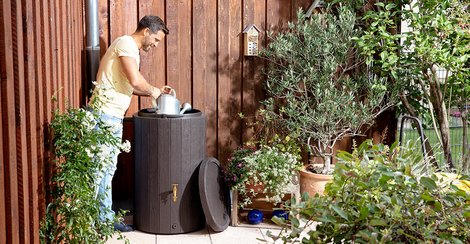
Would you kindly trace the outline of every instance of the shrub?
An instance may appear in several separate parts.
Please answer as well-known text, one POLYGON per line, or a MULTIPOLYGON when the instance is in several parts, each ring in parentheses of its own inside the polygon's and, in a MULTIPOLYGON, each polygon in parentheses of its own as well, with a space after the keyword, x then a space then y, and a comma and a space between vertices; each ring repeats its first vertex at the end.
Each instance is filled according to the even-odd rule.
MULTIPOLYGON (((130 150, 130 145, 128 141, 122 144, 119 139, 115 138, 112 133, 113 128, 100 120, 99 116, 93 106, 89 108, 76 108, 68 107, 65 112, 55 111, 50 126, 52 133, 53 152, 54 154, 52 167, 54 170, 51 181, 52 187, 52 201, 47 205, 46 215, 41 224, 40 234, 42 243, 103 243, 115 233, 113 221, 105 222, 99 221, 99 199, 96 195, 96 183, 99 170, 111 160, 110 153, 107 148, 117 146, 124 151, 130 150)), ((95 104, 100 104, 96 99, 95 104)))
MULTIPOLYGON (((462 190, 456 184, 441 176, 446 174, 438 173, 423 162, 423 157, 409 147, 400 147, 395 144, 390 147, 379 145, 373 145, 371 141, 366 141, 351 153, 343 152, 338 155, 340 159, 335 168, 333 182, 328 184, 326 188, 326 195, 322 197, 314 197, 293 206, 290 213, 292 232, 270 237, 281 238, 286 242, 291 242, 299 240, 301 231, 305 232, 302 242, 363 243, 419 243, 423 242, 438 243, 446 242, 457 243, 470 243, 468 232, 470 228, 470 193, 462 190), (304 230, 305 226, 311 225, 316 222, 316 228, 309 230, 304 230), (306 225, 300 225, 301 220, 305 221, 306 225)), ((286 225, 281 219, 275 219, 278 223, 286 225)), ((461 179, 468 179, 468 176, 462 176, 461 179)))

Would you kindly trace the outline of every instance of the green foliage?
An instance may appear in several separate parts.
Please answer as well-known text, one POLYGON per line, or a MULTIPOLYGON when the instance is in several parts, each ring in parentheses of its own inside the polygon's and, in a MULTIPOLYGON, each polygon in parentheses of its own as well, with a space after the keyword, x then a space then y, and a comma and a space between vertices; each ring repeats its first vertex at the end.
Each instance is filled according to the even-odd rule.
POLYGON ((229 187, 233 187, 241 183, 241 182, 245 182, 247 177, 247 173, 250 169, 246 167, 246 163, 244 158, 252 154, 256 151, 255 147, 250 145, 246 145, 238 148, 234 151, 232 153, 228 160, 227 166, 223 168, 225 182, 227 183, 229 187))
POLYGON ((386 107, 383 99, 386 92, 386 87, 383 79, 370 75, 363 64, 364 60, 356 52, 352 38, 361 34, 355 27, 355 14, 346 8, 340 8, 337 13, 327 10, 322 14, 315 14, 308 20, 300 10, 298 14, 298 22, 288 24, 288 31, 280 33, 275 36, 269 35, 272 39, 267 48, 262 51, 262 56, 269 61, 266 72, 267 78, 265 84, 267 98, 263 103, 266 107, 261 111, 267 124, 275 124, 278 131, 287 132, 300 140, 302 144, 310 148, 313 153, 318 153, 324 157, 331 157, 332 149, 337 141, 346 136, 357 135, 360 127, 365 124, 372 123, 374 118, 386 107))
MULTIPOLYGON (((280 203, 286 192, 286 188, 291 182, 294 175, 301 165, 298 160, 299 156, 298 154, 293 154, 288 151, 282 149, 282 148, 286 149, 287 145, 280 146, 280 142, 274 146, 262 145, 260 149, 248 154, 241 160, 239 165, 243 168, 243 175, 240 176, 238 182, 232 185, 232 189, 237 190, 242 197, 240 207, 242 207, 250 203, 252 198, 258 194, 253 188, 247 188, 248 184, 257 188, 262 188, 268 199, 274 203, 280 203)), ((246 152, 246 149, 241 148, 242 151, 235 151, 233 155, 240 155, 241 153, 246 152)), ((233 172, 238 172, 238 168, 233 172)), ((250 148, 248 152, 252 152, 250 148)))
POLYGON ((327 184, 325 196, 312 198, 304 197, 304 201, 292 205, 290 215, 291 222, 287 223, 279 219, 275 220, 293 231, 283 231, 280 236, 270 236, 275 239, 281 238, 286 244, 302 239, 301 243, 442 243, 468 243, 470 239, 468 232, 470 228, 470 192, 466 192, 458 188, 453 181, 447 180, 444 173, 435 173, 434 169, 425 164, 421 155, 409 146, 400 147, 395 144, 390 147, 379 145, 373 145, 371 141, 366 141, 351 153, 343 152, 338 156, 340 160, 335 168, 334 180, 327 184), (317 226, 314 228, 304 228, 309 225, 317 226), (300 232, 304 232, 304 238, 300 237, 300 232))
MULTIPOLYGON (((470 86, 470 47, 469 2, 465 0, 424 0, 411 3, 409 1, 379 2, 375 4, 375 11, 369 11, 365 14, 363 19, 365 23, 364 34, 355 38, 360 51, 363 55, 367 56, 367 63, 376 74, 389 75, 395 86, 395 90, 399 90, 403 108, 410 114, 421 117, 425 123, 439 129, 443 148, 447 163, 452 164, 452 159, 450 155, 450 148, 447 144, 448 138, 448 107, 455 106, 462 108, 468 101, 470 86), (400 21, 407 24, 409 28, 398 32, 398 25, 400 21), (403 6, 406 2, 409 6, 403 6)), ((465 120, 463 126, 468 126, 465 120)))
POLYGON ((103 243, 114 234, 114 222, 99 222, 99 200, 96 196, 97 174, 101 168, 111 160, 110 153, 106 148, 118 146, 122 150, 128 149, 119 140, 113 136, 111 127, 100 120, 93 106, 89 109, 69 107, 63 114, 59 110, 55 111, 50 126, 53 136, 54 165, 50 166, 54 169, 52 177, 52 201, 48 204, 45 218, 41 224, 41 242, 46 243, 103 243))

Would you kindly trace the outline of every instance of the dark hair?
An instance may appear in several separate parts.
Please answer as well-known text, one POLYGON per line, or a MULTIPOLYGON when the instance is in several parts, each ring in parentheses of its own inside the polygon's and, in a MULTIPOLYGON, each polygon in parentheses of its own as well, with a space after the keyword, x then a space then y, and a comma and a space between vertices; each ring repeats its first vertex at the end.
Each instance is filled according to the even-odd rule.
POLYGON ((149 28, 149 29, 152 33, 156 33, 161 30, 166 34, 169 34, 169 31, 167 27, 161 18, 157 16, 149 15, 145 15, 139 22, 136 31, 140 31, 144 29, 145 28, 149 28))

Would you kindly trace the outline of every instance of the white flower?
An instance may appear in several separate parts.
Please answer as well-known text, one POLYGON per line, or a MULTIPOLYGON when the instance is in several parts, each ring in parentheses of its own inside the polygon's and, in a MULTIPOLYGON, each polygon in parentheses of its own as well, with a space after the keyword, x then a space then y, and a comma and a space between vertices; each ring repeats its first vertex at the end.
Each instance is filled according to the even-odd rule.
POLYGON ((85 151, 86 152, 88 157, 90 158, 94 158, 92 157, 94 156, 91 150, 89 149, 91 148, 86 148, 85 151))
POLYGON ((109 146, 102 146, 97 156, 99 162, 105 162, 109 160, 111 158, 113 149, 109 146))
POLYGON ((85 129, 86 131, 90 131, 94 129, 97 123, 93 114, 89 111, 85 110, 85 116, 83 122, 82 120, 82 125, 85 129))
POLYGON ((123 151, 127 153, 129 153, 131 149, 131 143, 127 140, 121 144, 120 147, 121 151, 123 151))

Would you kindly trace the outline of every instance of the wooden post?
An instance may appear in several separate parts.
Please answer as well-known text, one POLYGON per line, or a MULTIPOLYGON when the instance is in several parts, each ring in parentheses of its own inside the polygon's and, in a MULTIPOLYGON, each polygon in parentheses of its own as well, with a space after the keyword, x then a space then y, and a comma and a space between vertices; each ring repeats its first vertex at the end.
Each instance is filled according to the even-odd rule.
POLYGON ((231 203, 231 226, 235 226, 235 227, 239 225, 238 212, 238 191, 236 190, 231 190, 231 196, 232 194, 231 203))

